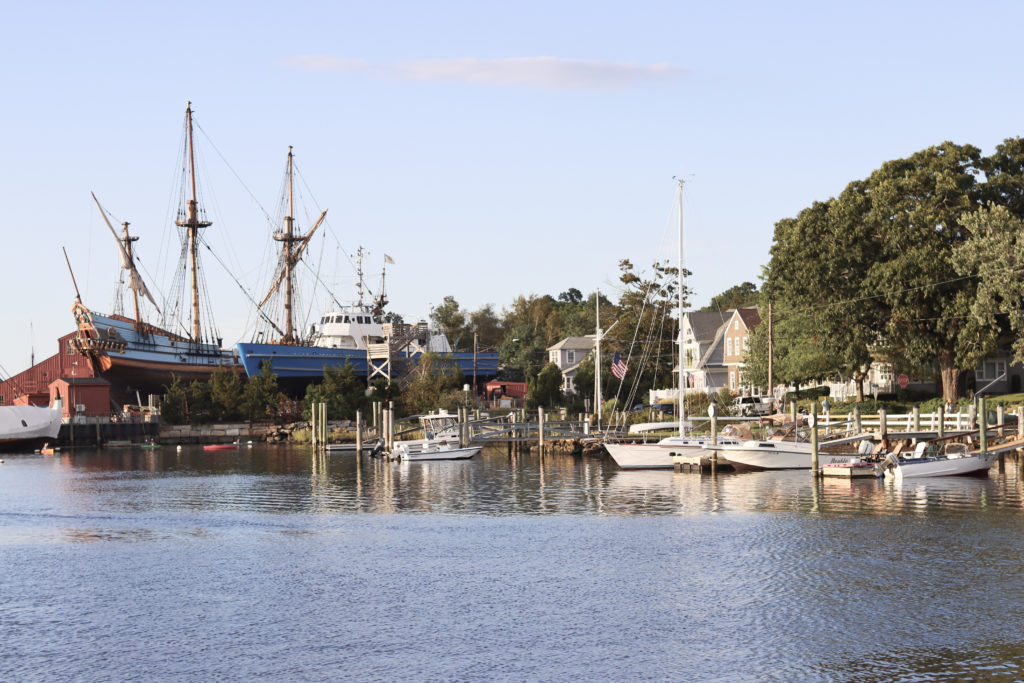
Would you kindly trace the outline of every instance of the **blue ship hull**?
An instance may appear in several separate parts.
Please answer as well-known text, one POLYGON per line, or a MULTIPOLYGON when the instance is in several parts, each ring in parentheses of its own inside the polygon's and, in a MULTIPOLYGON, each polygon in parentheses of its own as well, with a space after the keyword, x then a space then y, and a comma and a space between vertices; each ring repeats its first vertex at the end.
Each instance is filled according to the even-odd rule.
MULTIPOLYGON (((325 367, 338 370, 349 363, 357 376, 365 377, 369 374, 366 350, 293 345, 254 343, 239 343, 237 347, 239 360, 249 377, 260 374, 262 366, 269 365, 274 374, 281 379, 298 379, 317 380, 323 377, 325 367)), ((478 379, 496 376, 498 368, 498 354, 494 352, 477 352, 476 357, 476 375, 478 379)), ((459 370, 467 377, 473 377, 474 354, 470 352, 437 353, 441 359, 454 361, 459 370)), ((416 356, 408 360, 415 362, 416 356)), ((397 374, 394 367, 392 375, 397 374)))

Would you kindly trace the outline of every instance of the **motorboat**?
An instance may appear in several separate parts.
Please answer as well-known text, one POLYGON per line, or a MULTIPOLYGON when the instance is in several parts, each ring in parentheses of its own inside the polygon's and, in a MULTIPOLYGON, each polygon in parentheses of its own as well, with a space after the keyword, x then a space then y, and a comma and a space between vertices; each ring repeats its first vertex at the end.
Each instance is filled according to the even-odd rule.
POLYGON ((437 439, 401 442, 396 442, 391 457, 401 460, 412 461, 445 460, 455 460, 472 458, 482 450, 482 446, 459 447, 457 439, 437 439))
POLYGON ((955 442, 939 443, 925 441, 917 444, 912 454, 907 457, 900 457, 898 453, 888 453, 879 466, 885 477, 894 479, 909 478, 922 478, 967 475, 985 475, 998 458, 998 448, 992 451, 971 450, 968 444, 955 442))
POLYGON ((437 413, 419 416, 419 424, 425 435, 424 439, 395 441, 390 457, 395 459, 411 461, 470 459, 482 450, 482 446, 461 446, 459 431, 460 425, 457 416, 444 411, 437 413))
MULTIPOLYGON (((812 445, 806 433, 791 429, 765 440, 747 440, 734 444, 721 444, 706 448, 718 451, 719 456, 735 466, 762 470, 777 469, 810 469, 812 465, 812 445)), ((847 463, 852 458, 869 454, 874 446, 864 435, 856 435, 825 439, 819 443, 818 454, 818 466, 847 463), (860 444, 856 449, 852 449, 853 444, 860 444)))

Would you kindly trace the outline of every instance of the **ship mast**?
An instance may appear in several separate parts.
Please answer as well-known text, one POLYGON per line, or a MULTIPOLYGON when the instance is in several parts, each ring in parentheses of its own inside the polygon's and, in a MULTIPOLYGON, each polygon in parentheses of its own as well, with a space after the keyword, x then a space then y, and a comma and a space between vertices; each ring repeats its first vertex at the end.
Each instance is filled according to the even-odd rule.
POLYGON ((193 340, 198 344, 201 340, 200 310, 199 299, 198 264, 199 229, 209 227, 213 223, 206 220, 200 220, 197 197, 194 157, 192 113, 190 100, 186 109, 188 156, 189 171, 191 182, 191 198, 188 202, 187 217, 174 222, 177 226, 187 228, 192 291, 192 308, 193 328, 192 332, 193 340))
POLYGON ((285 334, 281 341, 285 343, 293 343, 295 340, 293 322, 293 294, 294 290, 293 275, 293 268, 295 261, 293 254, 293 243, 303 239, 295 237, 294 232, 293 160, 292 146, 289 147, 287 162, 288 197, 288 214, 284 218, 284 233, 274 235, 274 239, 283 243, 284 251, 284 266, 285 296, 284 306, 285 314, 285 334))
MULTIPOLYGON (((138 240, 139 236, 130 236, 128 230, 129 222, 125 221, 123 224, 123 238, 121 239, 130 262, 134 264, 132 252, 132 243, 138 240)), ((134 306, 136 325, 136 329, 141 328, 141 320, 138 297, 138 293, 136 289, 132 287, 132 293, 134 306)))
POLYGON ((284 330, 280 343, 293 344, 299 341, 295 333, 293 309, 294 305, 294 272, 297 265, 315 232, 324 221, 327 211, 323 211, 313 226, 306 235, 297 235, 295 231, 293 179, 293 149, 290 145, 287 160, 288 207, 287 214, 284 218, 284 229, 273 234, 273 239, 283 243, 282 259, 279 263, 273 283, 264 298, 256 305, 261 309, 279 289, 282 283, 284 284, 284 311, 285 315, 284 330))

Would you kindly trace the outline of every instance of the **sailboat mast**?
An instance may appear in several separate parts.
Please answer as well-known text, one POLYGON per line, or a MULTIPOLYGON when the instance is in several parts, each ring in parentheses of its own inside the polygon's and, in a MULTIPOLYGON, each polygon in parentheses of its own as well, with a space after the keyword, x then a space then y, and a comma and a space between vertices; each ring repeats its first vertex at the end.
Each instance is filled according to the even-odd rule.
MULTIPOLYGON (((132 242, 136 241, 139 237, 130 237, 128 230, 129 223, 127 221, 123 223, 123 229, 124 235, 123 240, 126 252, 129 258, 129 262, 134 263, 132 253, 132 242)), ((141 319, 138 298, 138 291, 133 287, 132 292, 135 314, 136 326, 141 325, 141 319)))
POLYGON ((288 175, 289 213, 285 218, 285 233, 284 237, 285 261, 285 341, 289 342, 293 341, 293 317, 292 313, 293 291, 293 274, 292 270, 293 262, 292 252, 294 213, 293 190, 293 161, 292 146, 289 146, 287 167, 288 175))
POLYGON ((686 416, 684 395, 685 387, 685 373, 683 361, 682 336, 682 330, 684 306, 683 269, 683 187, 684 183, 683 179, 678 179, 678 251, 677 255, 678 277, 678 309, 679 331, 678 375, 679 397, 679 436, 685 436, 685 422, 686 416))
POLYGON ((601 430, 603 400, 602 395, 601 368, 602 368, 601 353, 601 347, 602 331, 600 327, 600 293, 598 288, 595 295, 595 386, 594 391, 597 420, 597 429, 601 430))

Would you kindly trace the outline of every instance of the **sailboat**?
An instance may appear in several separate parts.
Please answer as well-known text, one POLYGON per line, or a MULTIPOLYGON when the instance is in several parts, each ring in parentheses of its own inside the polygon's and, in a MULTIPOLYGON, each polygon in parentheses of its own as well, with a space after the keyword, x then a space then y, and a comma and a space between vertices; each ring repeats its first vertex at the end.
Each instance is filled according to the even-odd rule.
POLYGON ((498 356, 496 352, 454 352, 445 336, 425 323, 412 325, 383 323, 382 317, 387 301, 384 285, 387 263, 394 261, 386 255, 378 295, 375 299, 364 299, 363 248, 357 250, 357 301, 348 305, 333 300, 337 306, 326 312, 302 335, 294 319, 295 273, 311 237, 325 218, 326 210, 305 236, 294 236, 294 215, 293 156, 289 147, 286 181, 288 206, 283 228, 275 232, 274 239, 282 243, 282 251, 270 291, 257 306, 261 319, 278 338, 272 342, 261 341, 262 331, 250 342, 237 344, 239 360, 249 377, 257 375, 267 367, 282 381, 308 381, 322 378, 326 367, 337 371, 347 365, 359 376, 370 377, 376 374, 389 378, 397 373, 389 366, 374 367, 369 354, 373 350, 387 347, 388 338, 402 340, 407 360, 428 350, 452 362, 465 374, 492 376, 497 373, 498 356), (283 321, 279 326, 263 309, 274 296, 284 292, 283 321))
MULTIPOLYGON (((677 455, 692 455, 711 443, 711 437, 686 435, 686 419, 683 389, 686 385, 684 379, 684 365, 682 357, 682 346, 680 342, 678 359, 679 385, 679 412, 678 435, 667 437, 655 443, 620 443, 605 441, 603 445, 616 464, 623 470, 646 469, 672 469, 674 465, 673 457, 677 455)), ((679 179, 677 192, 678 204, 678 312, 681 325, 683 315, 685 291, 683 285, 683 180, 679 179)), ((717 443, 740 443, 735 438, 718 436, 717 443)))
POLYGON ((71 343, 71 349, 85 355, 96 374, 110 380, 115 389, 157 393, 176 376, 186 380, 204 378, 219 368, 238 366, 232 353, 221 348, 222 340, 217 337, 210 322, 204 329, 200 302, 206 299, 202 286, 201 266, 199 262, 200 231, 212 225, 198 202, 194 152, 191 102, 186 106, 184 156, 181 199, 175 224, 181 229, 182 249, 177 280, 184 284, 186 271, 190 274, 191 292, 191 329, 178 322, 179 332, 166 329, 179 306, 173 305, 165 312, 161 327, 146 322, 140 312, 140 299, 149 301, 159 314, 160 310, 137 269, 132 244, 139 238, 129 234, 127 222, 123 226, 123 236, 118 235, 94 193, 93 198, 104 220, 117 242, 122 269, 126 271, 134 305, 134 318, 116 312, 108 315, 89 310, 83 303, 76 284, 76 299, 71 309, 79 331, 71 343))

